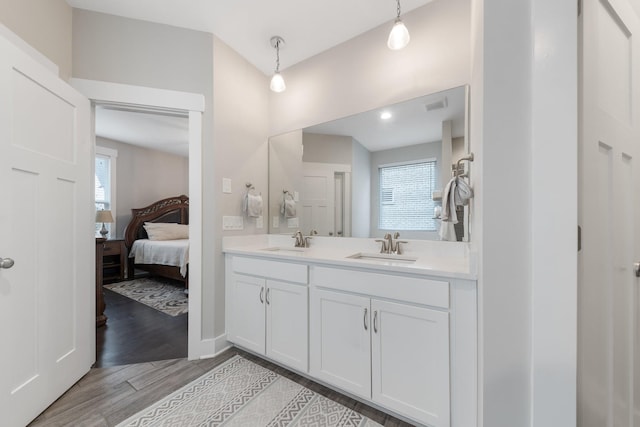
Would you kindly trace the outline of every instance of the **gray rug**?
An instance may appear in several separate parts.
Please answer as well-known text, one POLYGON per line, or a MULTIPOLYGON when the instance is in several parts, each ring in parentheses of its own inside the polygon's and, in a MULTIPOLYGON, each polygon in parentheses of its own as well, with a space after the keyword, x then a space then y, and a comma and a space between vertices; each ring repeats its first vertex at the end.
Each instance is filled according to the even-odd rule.
POLYGON ((381 425, 346 407, 322 396, 294 382, 239 356, 233 358, 165 398, 121 423, 116 427, 151 426, 243 426, 259 427, 264 426, 313 426, 324 427, 335 426, 372 427, 381 425))
POLYGON ((171 316, 177 316, 188 312, 188 300, 187 296, 184 292, 184 287, 177 285, 170 281, 158 278, 142 278, 133 280, 104 285, 105 288, 115 292, 146 305, 171 316))

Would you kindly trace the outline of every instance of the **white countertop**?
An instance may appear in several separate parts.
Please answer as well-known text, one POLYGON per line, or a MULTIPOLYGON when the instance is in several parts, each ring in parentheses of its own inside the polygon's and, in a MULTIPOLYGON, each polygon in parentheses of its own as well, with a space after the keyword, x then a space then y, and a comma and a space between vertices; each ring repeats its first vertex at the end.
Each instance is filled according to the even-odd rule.
POLYGON ((309 248, 294 248, 294 240, 288 235, 274 235, 263 234, 259 235, 226 237, 223 240, 223 253, 252 256, 277 260, 283 260, 330 266, 355 268, 424 275, 467 280, 476 280, 476 258, 469 249, 469 244, 461 242, 448 242, 417 240, 410 240, 403 247, 402 257, 414 259, 416 261, 378 259, 348 258, 358 253, 376 255, 380 250, 380 243, 376 243, 375 239, 328 237, 314 236, 309 248))

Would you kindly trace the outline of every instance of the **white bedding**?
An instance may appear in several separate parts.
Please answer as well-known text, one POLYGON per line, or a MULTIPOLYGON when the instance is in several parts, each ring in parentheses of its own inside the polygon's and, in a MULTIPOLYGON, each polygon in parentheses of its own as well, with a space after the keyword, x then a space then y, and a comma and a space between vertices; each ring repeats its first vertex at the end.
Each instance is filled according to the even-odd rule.
POLYGON ((180 274, 185 278, 187 273, 187 267, 189 260, 189 239, 173 240, 153 241, 146 239, 141 239, 133 242, 129 257, 134 259, 135 264, 156 264, 174 266, 180 267, 180 274))

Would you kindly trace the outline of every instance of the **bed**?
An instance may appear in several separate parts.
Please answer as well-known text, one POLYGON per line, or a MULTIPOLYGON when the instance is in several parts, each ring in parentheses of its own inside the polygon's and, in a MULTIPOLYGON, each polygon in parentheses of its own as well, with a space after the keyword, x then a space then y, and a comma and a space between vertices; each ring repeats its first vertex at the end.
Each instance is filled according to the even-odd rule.
POLYGON ((135 269, 146 271, 151 275, 173 279, 184 283, 185 289, 188 289, 188 239, 166 240, 150 240, 144 227, 144 223, 167 223, 188 224, 189 214, 189 198, 184 195, 160 200, 146 207, 132 210, 132 218, 125 231, 125 244, 129 253, 128 270, 128 278, 133 280, 135 269))

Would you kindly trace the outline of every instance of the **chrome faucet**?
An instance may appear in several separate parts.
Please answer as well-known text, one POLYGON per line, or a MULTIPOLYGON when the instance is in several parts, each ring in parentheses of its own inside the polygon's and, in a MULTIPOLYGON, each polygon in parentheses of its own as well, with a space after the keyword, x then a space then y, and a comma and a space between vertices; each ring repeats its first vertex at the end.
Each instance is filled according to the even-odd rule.
POLYGON ((300 230, 297 230, 292 237, 293 238, 295 238, 295 247, 305 247, 305 240, 300 230))
POLYGON ((295 247, 299 247, 306 248, 310 247, 310 241, 308 240, 312 239, 312 235, 317 235, 317 231, 313 229, 312 229, 309 236, 304 236, 300 230, 296 231, 292 237, 296 239, 295 242, 295 247))
POLYGON ((382 240, 379 239, 374 241, 381 243, 381 248, 380 253, 391 254, 398 254, 398 255, 402 254, 402 250, 400 244, 405 244, 409 242, 397 240, 401 234, 399 232, 395 232, 393 236, 389 233, 385 234, 382 240))

